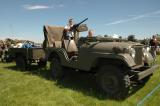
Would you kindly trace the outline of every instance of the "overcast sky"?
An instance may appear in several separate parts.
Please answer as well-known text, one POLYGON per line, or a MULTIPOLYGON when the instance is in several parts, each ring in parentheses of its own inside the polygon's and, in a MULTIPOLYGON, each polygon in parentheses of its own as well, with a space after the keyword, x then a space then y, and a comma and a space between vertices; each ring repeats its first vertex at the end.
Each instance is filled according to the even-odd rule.
MULTIPOLYGON (((7 37, 21 39, 27 39, 32 40, 38 42, 43 42, 43 25, 48 24, 48 25, 65 26, 67 22, 68 18, 73 18, 77 23, 85 18, 89 18, 90 19, 86 22, 90 29, 95 29, 95 35, 104 34, 112 35, 115 34, 121 35, 122 37, 126 37, 130 34, 135 34, 137 39, 138 38, 150 37, 154 34, 160 33, 160 0, 0 0, 0 39, 3 39, 7 37)), ((85 34, 81 36, 86 36, 85 34)))

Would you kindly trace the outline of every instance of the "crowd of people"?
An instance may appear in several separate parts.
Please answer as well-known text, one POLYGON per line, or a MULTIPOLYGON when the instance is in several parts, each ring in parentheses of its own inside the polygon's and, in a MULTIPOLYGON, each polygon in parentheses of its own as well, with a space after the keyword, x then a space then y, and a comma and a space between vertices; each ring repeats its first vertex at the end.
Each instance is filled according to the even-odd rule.
POLYGON ((40 46, 34 45, 34 43, 30 41, 25 40, 27 41, 22 42, 18 42, 15 44, 8 44, 4 42, 0 44, 0 59, 2 62, 7 60, 9 57, 9 48, 33 48, 33 47, 37 48, 40 46))
POLYGON ((0 47, 0 58, 3 63, 4 59, 5 61, 7 57, 6 56, 8 53, 9 45, 5 44, 1 44, 0 47))

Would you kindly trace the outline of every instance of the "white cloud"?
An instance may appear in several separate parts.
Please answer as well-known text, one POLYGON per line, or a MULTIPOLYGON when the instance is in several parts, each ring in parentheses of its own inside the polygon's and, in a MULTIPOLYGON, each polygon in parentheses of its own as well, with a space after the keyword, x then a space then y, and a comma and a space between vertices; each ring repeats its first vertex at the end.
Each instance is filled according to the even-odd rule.
POLYGON ((114 34, 110 37, 115 38, 119 38, 120 36, 116 34, 114 34))
POLYGON ((32 5, 28 4, 30 5, 23 5, 22 7, 27 10, 38 10, 42 9, 40 10, 44 9, 57 8, 63 8, 64 6, 64 4, 59 4, 50 6, 48 5, 32 5))
POLYGON ((46 9, 53 8, 53 7, 45 5, 23 5, 23 8, 29 10, 33 10, 46 9))
POLYGON ((136 16, 133 15, 133 17, 129 18, 116 21, 111 22, 106 24, 107 26, 119 24, 127 22, 136 20, 148 17, 151 17, 156 16, 160 14, 160 10, 150 13, 140 15, 136 16))
POLYGON ((160 10, 156 11, 152 14, 154 14, 156 15, 160 14, 160 10))
POLYGON ((57 6, 61 8, 65 6, 63 4, 59 4, 59 5, 57 6))

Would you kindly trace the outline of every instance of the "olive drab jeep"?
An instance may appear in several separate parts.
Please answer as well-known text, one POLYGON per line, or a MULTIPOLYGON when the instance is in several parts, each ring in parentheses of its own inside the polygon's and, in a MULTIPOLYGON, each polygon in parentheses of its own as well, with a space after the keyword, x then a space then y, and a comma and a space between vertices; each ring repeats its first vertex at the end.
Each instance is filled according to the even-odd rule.
POLYGON ((149 79, 158 66, 153 64, 153 58, 149 52, 142 44, 130 42, 122 41, 121 42, 114 40, 109 40, 105 38, 100 38, 96 37, 90 38, 81 38, 79 37, 79 33, 88 30, 87 25, 83 24, 79 25, 76 29, 74 38, 69 40, 63 39, 64 34, 63 36, 64 27, 52 26, 45 25, 44 28, 44 36, 43 49, 44 47, 46 53, 46 57, 51 63, 50 62, 50 67, 52 74, 54 78, 62 78, 64 74, 65 68, 66 67, 81 71, 85 71, 93 74, 96 75, 98 84, 99 84, 103 91, 107 94, 122 98, 127 96, 132 85, 132 83, 137 83, 141 82, 146 83, 149 79))

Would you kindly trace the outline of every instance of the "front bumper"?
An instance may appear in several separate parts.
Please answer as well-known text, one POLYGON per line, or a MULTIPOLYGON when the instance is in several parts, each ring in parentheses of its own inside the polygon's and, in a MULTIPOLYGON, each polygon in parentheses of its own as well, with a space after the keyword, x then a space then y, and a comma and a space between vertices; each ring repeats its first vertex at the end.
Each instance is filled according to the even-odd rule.
POLYGON ((155 65, 145 70, 138 72, 137 71, 136 78, 138 80, 140 80, 150 75, 155 71, 156 71, 156 70, 159 66, 160 65, 155 65))

